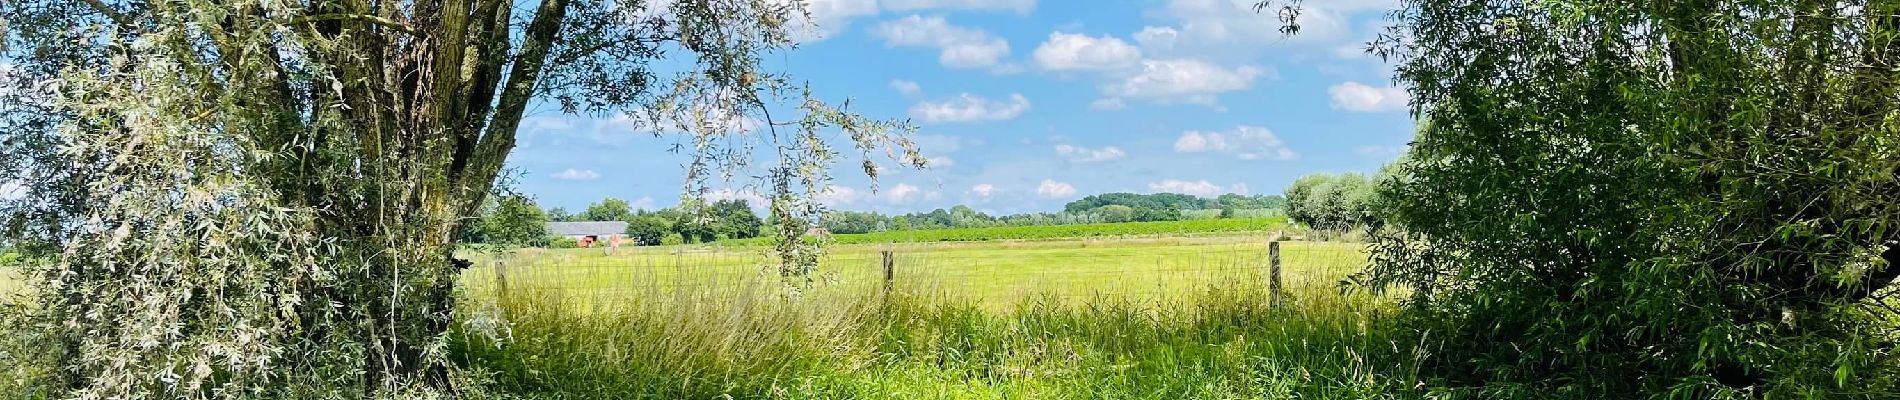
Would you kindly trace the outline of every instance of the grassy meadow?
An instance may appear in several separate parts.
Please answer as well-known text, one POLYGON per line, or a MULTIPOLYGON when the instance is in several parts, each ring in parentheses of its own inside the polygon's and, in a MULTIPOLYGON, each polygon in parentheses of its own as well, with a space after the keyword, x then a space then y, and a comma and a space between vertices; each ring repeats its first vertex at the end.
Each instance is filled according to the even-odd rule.
POLYGON ((1339 291, 1337 283, 1365 262, 1360 244, 1284 241, 1281 246, 1288 301, 1274 307, 1265 288, 1266 236, 1088 239, 895 245, 895 292, 882 295, 881 245, 845 245, 832 248, 824 279, 798 295, 786 295, 757 249, 704 247, 626 248, 611 256, 599 250, 533 250, 485 255, 465 276, 465 305, 449 351, 473 381, 496 397, 565 399, 678 398, 924 398, 929 399, 1074 398, 1233 399, 1407 397, 1417 381, 1410 362, 1419 355, 1381 320, 1393 310, 1390 302, 1361 293, 1339 291), (506 265, 508 291, 497 290, 496 264, 506 265))
MULTIPOLYGON (((841 245, 830 248, 814 290, 866 293, 880 291, 883 285, 882 250, 889 249, 893 255, 893 285, 900 290, 951 297, 1002 310, 1030 297, 1076 300, 1098 297, 1157 300, 1208 288, 1267 280, 1269 234, 1235 236, 1151 238, 1079 239, 1036 241, 841 245)), ((504 253, 471 254, 477 266, 464 274, 465 285, 472 293, 487 294, 497 286, 496 271, 504 269, 509 286, 561 290, 567 297, 604 301, 685 291, 720 293, 738 289, 778 286, 772 257, 757 247, 678 246, 674 247, 624 247, 610 255, 599 249, 527 249, 504 253)), ((1292 241, 1282 243, 1283 281, 1295 286, 1331 285, 1362 266, 1364 259, 1360 244, 1292 241)))

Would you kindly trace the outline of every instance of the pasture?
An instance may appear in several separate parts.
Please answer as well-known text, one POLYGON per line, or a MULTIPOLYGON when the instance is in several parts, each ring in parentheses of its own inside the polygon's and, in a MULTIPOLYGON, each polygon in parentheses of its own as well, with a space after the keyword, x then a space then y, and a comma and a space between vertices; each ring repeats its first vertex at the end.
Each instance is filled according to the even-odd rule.
POLYGON ((464 274, 465 305, 448 348, 456 362, 510 397, 558 399, 679 398, 910 398, 933 399, 1026 398, 1212 398, 1235 399, 1396 397, 1417 383, 1411 346, 1380 321, 1393 309, 1383 298, 1338 290, 1337 282, 1363 266, 1363 246, 1349 243, 1281 242, 1287 302, 1273 305, 1265 288, 1267 235, 1238 236, 905 244, 894 245, 894 292, 882 294, 882 245, 844 245, 831 248, 819 282, 800 294, 787 297, 762 250, 752 247, 675 247, 625 248, 611 256, 599 250, 529 250, 476 256, 479 265, 464 274), (508 291, 500 291, 497 270, 506 269, 508 291))
MULTIPOLYGON (((883 290, 882 250, 892 251, 892 284, 895 290, 941 296, 1002 309, 1033 297, 1070 301, 1102 297, 1137 300, 1163 300, 1186 293, 1243 282, 1266 282, 1269 234, 1203 237, 1077 239, 1034 241, 838 245, 831 247, 811 290, 865 293, 883 290)), ((503 253, 469 254, 477 266, 464 274, 464 287, 478 296, 492 293, 499 284, 496 271, 503 271, 510 287, 561 291, 567 296, 594 302, 681 292, 723 293, 735 290, 779 287, 773 259, 760 247, 676 246, 670 247, 624 247, 611 255, 600 249, 526 249, 503 253)), ((1282 241, 1283 280, 1290 286, 1330 286, 1364 265, 1363 246, 1349 243, 1282 241)))

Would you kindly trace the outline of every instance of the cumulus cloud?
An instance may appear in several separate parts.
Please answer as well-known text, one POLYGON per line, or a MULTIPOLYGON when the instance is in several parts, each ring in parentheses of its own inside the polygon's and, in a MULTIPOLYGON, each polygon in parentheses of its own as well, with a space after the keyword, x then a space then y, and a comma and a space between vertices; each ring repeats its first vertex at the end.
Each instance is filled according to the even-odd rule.
POLYGON ((1282 25, 1276 16, 1277 8, 1258 12, 1254 10, 1255 1, 1207 0, 1171 0, 1153 13, 1172 24, 1149 26, 1134 35, 1144 50, 1165 54, 1197 54, 1213 56, 1242 56, 1272 49, 1281 44, 1310 45, 1338 44, 1355 36, 1351 22, 1354 17, 1394 9, 1398 6, 1398 0, 1357 0, 1309 1, 1302 4, 1299 18, 1300 30, 1297 35, 1288 36, 1279 32, 1282 25))
POLYGON ((1095 162, 1110 161, 1120 159, 1126 156, 1125 152, 1114 146, 1110 146, 1097 149, 1093 149, 1065 144, 1059 144, 1054 147, 1057 154, 1073 162, 1095 162))
POLYGON ((1045 179, 1039 184, 1037 192, 1039 196, 1053 199, 1071 197, 1076 193, 1075 187, 1068 183, 1045 179))
POLYGON ((919 197, 923 190, 916 186, 900 183, 886 192, 885 195, 887 201, 893 204, 900 204, 907 203, 919 197))
POLYGON ((948 156, 938 156, 936 157, 930 157, 926 158, 927 166, 934 168, 944 168, 956 166, 956 161, 952 158, 948 156))
POLYGON ((1255 79, 1270 72, 1250 65, 1230 68, 1195 59, 1172 59, 1168 60, 1142 60, 1140 69, 1125 77, 1105 84, 1100 88, 1108 96, 1145 99, 1161 102, 1174 102, 1212 105, 1217 103, 1217 96, 1222 93, 1244 90, 1250 88, 1255 79))
POLYGON ((882 0, 883 6, 887 9, 895 11, 930 9, 996 10, 1013 11, 1022 14, 1027 14, 1034 10, 1037 0, 882 0))
POLYGON ((651 210, 660 208, 656 199, 649 196, 647 197, 643 197, 630 203, 630 207, 636 210, 651 210))
POLYGON ((1007 41, 984 30, 951 25, 941 16, 922 17, 916 14, 907 17, 882 23, 872 33, 883 39, 887 46, 928 47, 939 49, 939 64, 951 68, 973 68, 997 66, 1010 51, 1007 41))
POLYGON ((1262 159, 1271 160, 1292 160, 1298 158, 1298 154, 1286 146, 1283 141, 1266 128, 1253 126, 1240 126, 1228 132, 1212 132, 1190 131, 1183 133, 1174 144, 1174 149, 1181 153, 1191 153, 1214 152, 1235 154, 1238 158, 1248 160, 1262 159))
POLYGON ((970 122, 995 121, 1013 119, 1031 108, 1030 102, 1020 94, 1012 94, 1007 102, 994 100, 968 93, 964 93, 952 99, 936 101, 923 101, 909 108, 909 116, 931 123, 944 122, 970 122))
POLYGON ((1090 103, 1090 108, 1098 110, 1119 110, 1127 108, 1127 104, 1121 98, 1114 98, 1104 98, 1096 100, 1090 103))
POLYGON ((1154 192, 1176 193, 1207 197, 1216 196, 1223 193, 1223 187, 1206 180, 1190 181, 1168 179, 1157 182, 1152 182, 1148 184, 1149 189, 1154 192))
POLYGON ((1139 49, 1119 39, 1110 36, 1092 37, 1088 35, 1053 32, 1031 55, 1038 66, 1046 70, 1057 71, 1088 70, 1113 70, 1134 67, 1143 57, 1139 49))
POLYGON ((796 19, 792 32, 803 32, 797 36, 800 41, 811 42, 821 41, 834 36, 848 26, 851 20, 858 17, 875 15, 879 12, 877 0, 806 0, 806 9, 810 14, 810 20, 796 19))
POLYGON ((856 189, 846 186, 831 186, 817 196, 817 200, 822 204, 829 206, 839 206, 852 204, 862 199, 862 193, 856 189))
POLYGON ((602 175, 590 169, 578 169, 570 168, 555 174, 551 177, 558 180, 575 181, 590 181, 599 179, 602 175))
POLYGON ((1404 89, 1396 87, 1375 87, 1351 81, 1342 84, 1331 86, 1328 90, 1331 96, 1331 108, 1357 112, 1384 112, 1401 111, 1407 108, 1409 100, 1409 95, 1404 89))
POLYGON ((898 79, 894 79, 889 82, 889 86, 903 96, 915 96, 921 93, 921 88, 919 84, 913 81, 898 79))
POLYGON ((981 199, 986 201, 995 195, 998 191, 996 187, 992 184, 985 183, 973 185, 969 191, 969 193, 981 199))

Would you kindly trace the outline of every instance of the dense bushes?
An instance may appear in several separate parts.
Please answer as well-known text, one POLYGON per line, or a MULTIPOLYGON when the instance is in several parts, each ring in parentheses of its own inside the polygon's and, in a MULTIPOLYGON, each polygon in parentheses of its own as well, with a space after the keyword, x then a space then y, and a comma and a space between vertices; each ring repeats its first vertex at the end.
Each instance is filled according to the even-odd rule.
POLYGON ((1617 0, 1539 4, 1407 1, 1397 16, 1411 36, 1393 48, 1401 61, 1397 74, 1428 123, 1416 136, 1404 180, 1381 185, 1380 194, 1395 228, 1379 238, 1369 277, 1374 287, 1403 287, 1412 299, 1414 319, 1436 353, 1423 369, 1435 384, 1476 397, 1620 398, 1900 398, 1893 284, 1900 268, 1900 151, 1893 122, 1900 53, 1893 50, 1900 10, 1885 2, 1716 1, 1639 6, 1617 0))
POLYGON ((1340 175, 1321 173, 1304 176, 1298 179, 1286 189, 1286 213, 1291 220, 1320 230, 1341 230, 1369 224, 1378 220, 1373 209, 1376 195, 1371 181, 1361 174, 1348 172, 1340 175))

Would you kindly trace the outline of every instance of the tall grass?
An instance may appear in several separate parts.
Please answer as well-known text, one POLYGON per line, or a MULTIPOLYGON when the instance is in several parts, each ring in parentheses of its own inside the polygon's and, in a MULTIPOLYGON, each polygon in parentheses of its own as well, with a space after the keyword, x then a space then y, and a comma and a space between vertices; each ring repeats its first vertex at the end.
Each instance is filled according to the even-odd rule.
POLYGON ((1283 307, 1273 308, 1258 285, 1236 281, 1156 302, 1103 297, 1081 302, 1031 299, 1003 312, 937 293, 901 292, 888 296, 817 288, 793 297, 768 288, 715 292, 659 292, 612 302, 580 299, 554 287, 523 287, 466 310, 462 324, 451 334, 450 353, 497 395, 524 398, 572 399, 779 398, 1343 398, 1359 399, 1407 396, 1415 380, 1413 347, 1383 321, 1391 308, 1374 299, 1321 286, 1296 287, 1283 307))

